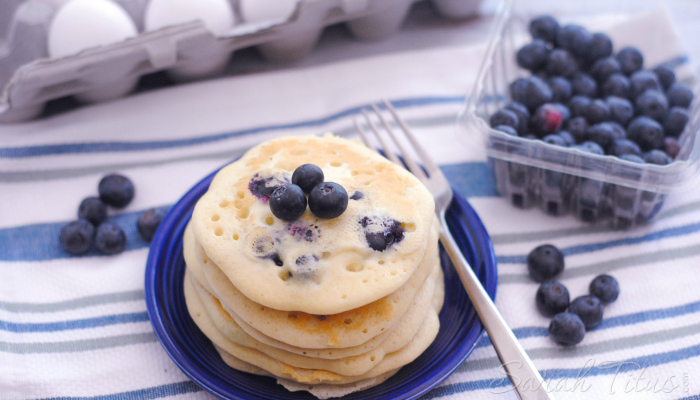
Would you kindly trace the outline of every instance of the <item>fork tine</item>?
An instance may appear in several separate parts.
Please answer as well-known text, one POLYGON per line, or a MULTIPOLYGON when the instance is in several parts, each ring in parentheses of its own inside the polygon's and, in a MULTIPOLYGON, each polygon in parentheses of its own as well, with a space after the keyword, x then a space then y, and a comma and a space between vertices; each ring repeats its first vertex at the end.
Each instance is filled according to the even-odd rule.
POLYGON ((361 125, 357 118, 354 118, 353 121, 356 129, 361 137, 362 142, 369 148, 371 148, 367 135, 364 129, 361 125))
MULTIPOLYGON (((399 149, 408 168, 418 179, 425 182, 428 178, 428 177, 420 166, 417 165, 413 159, 405 149, 403 145, 399 142, 397 137, 393 130, 388 123, 377 106, 374 104, 372 104, 372 108, 378 115, 383 125, 394 141, 399 149)), ((398 121, 399 121, 396 115, 393 117, 398 121)), ((414 143, 413 147, 417 147, 414 143)))
POLYGON ((365 109, 362 109, 362 113, 367 121, 369 126, 379 140, 386 156, 392 161, 398 165, 402 165, 400 160, 387 144, 385 140, 374 123, 365 109))
POLYGON ((429 174, 432 174, 440 171, 438 166, 433 162, 432 158, 428 155, 407 126, 399 116, 393 106, 387 100, 383 100, 383 105, 387 108, 403 131, 420 157, 422 162, 429 174))

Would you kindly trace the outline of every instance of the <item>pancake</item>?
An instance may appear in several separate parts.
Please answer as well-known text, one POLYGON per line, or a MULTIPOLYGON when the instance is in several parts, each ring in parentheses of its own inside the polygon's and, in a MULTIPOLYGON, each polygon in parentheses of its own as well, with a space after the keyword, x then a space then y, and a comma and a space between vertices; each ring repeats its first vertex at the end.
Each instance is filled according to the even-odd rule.
POLYGON ((255 303, 242 294, 228 279, 226 275, 210 260, 199 260, 214 295, 221 301, 223 306, 242 318, 245 322, 263 334, 274 339, 294 346, 312 349, 339 348, 358 346, 385 331, 393 328, 407 309, 418 290, 439 262, 437 242, 438 236, 438 225, 434 223, 427 251, 419 267, 406 283, 393 293, 370 304, 338 314, 328 315, 313 315, 301 312, 290 312, 277 310, 255 303))
POLYGON ((203 306, 194 287, 189 274, 185 275, 184 289, 188 311, 199 328, 215 345, 225 352, 242 361, 262 369, 278 377, 306 384, 327 384, 342 385, 357 382, 369 378, 378 377, 395 370, 409 363, 419 356, 433 341, 439 329, 439 321, 434 310, 430 309, 421 327, 409 343, 404 347, 388 355, 377 365, 362 375, 352 376, 346 376, 321 369, 312 369, 296 368, 272 358, 256 350, 238 345, 224 337, 216 328, 203 306))
POLYGON ((434 214, 434 200, 424 185, 410 173, 357 142, 330 136, 319 137, 310 135, 281 138, 265 142, 251 149, 242 158, 220 170, 213 180, 206 194, 197 202, 192 218, 193 235, 209 257, 245 297, 258 304, 280 311, 297 311, 318 315, 337 314, 361 307, 386 297, 403 286, 417 270, 430 246, 437 246, 430 238, 434 214), (357 200, 350 200, 347 209, 341 216, 331 219, 318 219, 308 210, 296 221, 288 223, 274 217, 264 196, 265 190, 290 182, 292 172, 300 165, 311 162, 322 168, 327 182, 335 182, 343 186, 350 195, 360 191, 364 196, 357 200), (367 236, 391 231, 397 240, 383 251, 372 250, 367 236))

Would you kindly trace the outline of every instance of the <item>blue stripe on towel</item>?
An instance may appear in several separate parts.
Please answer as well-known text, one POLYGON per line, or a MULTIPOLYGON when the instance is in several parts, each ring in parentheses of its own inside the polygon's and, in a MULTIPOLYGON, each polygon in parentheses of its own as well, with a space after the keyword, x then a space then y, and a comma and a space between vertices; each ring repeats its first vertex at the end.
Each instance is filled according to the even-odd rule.
POLYGON ((148 314, 144 312, 137 313, 117 314, 85 319, 77 320, 60 321, 43 323, 17 323, 2 321, 0 319, 0 330, 18 333, 28 333, 49 332, 70 330, 94 328, 112 325, 128 323, 144 322, 149 321, 148 314))
POLYGON ((203 390, 192 381, 181 382, 133 391, 119 393, 107 395, 84 397, 57 397, 43 400, 132 400, 139 399, 141 400, 154 399, 190 393, 198 392, 203 390))

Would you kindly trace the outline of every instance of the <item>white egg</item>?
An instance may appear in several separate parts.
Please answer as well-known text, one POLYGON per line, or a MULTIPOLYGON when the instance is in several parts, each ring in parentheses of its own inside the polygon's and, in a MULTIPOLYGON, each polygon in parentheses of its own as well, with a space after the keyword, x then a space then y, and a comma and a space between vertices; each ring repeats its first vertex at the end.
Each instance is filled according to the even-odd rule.
POLYGON ((255 22, 269 20, 287 20, 293 13, 296 9, 299 0, 239 0, 239 6, 242 19, 246 22, 255 22))
POLYGON ((109 0, 72 0, 61 7, 52 20, 48 35, 48 46, 49 56, 53 58, 60 58, 78 53, 86 49, 120 42, 128 38, 135 37, 138 33, 135 24, 122 7, 109 0))
POLYGON ((150 31, 157 30, 165 27, 199 20, 203 23, 207 30, 217 37, 227 33, 235 25, 234 12, 228 0, 151 0, 146 8, 145 19, 145 30, 150 31))

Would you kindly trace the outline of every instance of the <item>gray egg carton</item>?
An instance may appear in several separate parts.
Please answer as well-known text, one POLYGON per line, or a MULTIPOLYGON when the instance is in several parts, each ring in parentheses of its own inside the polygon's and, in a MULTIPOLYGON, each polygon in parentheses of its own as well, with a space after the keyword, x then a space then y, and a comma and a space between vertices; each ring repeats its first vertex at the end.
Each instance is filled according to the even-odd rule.
MULTIPOLYGON (((141 33, 136 37, 114 44, 88 49, 74 55, 50 60, 47 53, 47 32, 56 9, 48 0, 1 0, 0 5, 0 85, 3 89, 0 99, 0 122, 15 122, 31 119, 39 115, 47 101, 70 95, 90 94, 91 100, 109 100, 127 94, 142 75, 162 70, 171 71, 175 80, 200 79, 215 76, 221 73, 233 51, 256 45, 261 54, 270 61, 280 63, 294 62, 312 51, 324 27, 334 24, 344 22, 355 37, 361 40, 378 40, 388 37, 397 31, 415 0, 300 0, 294 13, 286 20, 244 23, 240 19, 240 13, 236 12, 237 25, 224 36, 215 37, 199 22, 177 25, 150 32, 143 32, 143 16, 147 0, 116 0, 134 20, 141 33), (176 71, 188 71, 185 77, 180 77, 176 71)), ((430 0, 441 15, 447 18, 461 18, 475 14, 481 0, 430 0)), ((238 11, 237 0, 231 0, 234 10, 238 11)))

